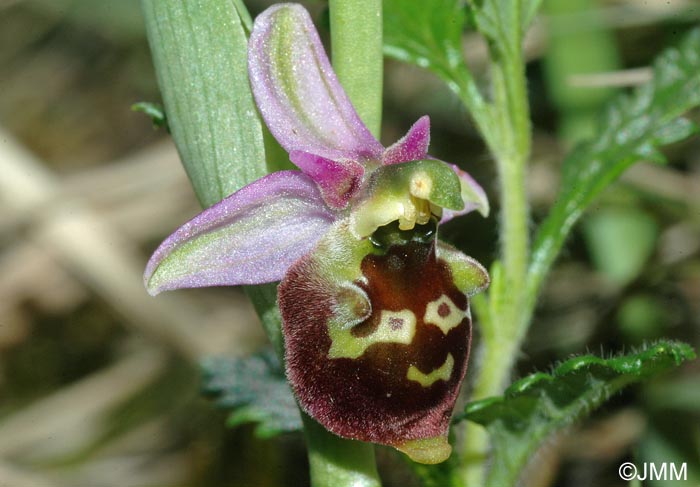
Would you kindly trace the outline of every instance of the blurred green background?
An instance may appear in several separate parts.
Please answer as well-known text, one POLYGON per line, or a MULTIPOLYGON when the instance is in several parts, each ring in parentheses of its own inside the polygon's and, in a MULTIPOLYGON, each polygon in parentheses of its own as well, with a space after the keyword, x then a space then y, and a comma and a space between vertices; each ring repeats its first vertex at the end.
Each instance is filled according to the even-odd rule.
MULTIPOLYGON (((248 303, 237 289, 178 291, 151 299, 142 287, 141 274, 148 255, 164 237, 199 210, 166 132, 154 129, 145 115, 130 111, 133 102, 160 100, 137 0, 0 0, 0 487, 303 486, 309 484, 302 436, 296 433, 265 440, 254 438, 252 426, 225 430, 225 414, 199 395, 198 359, 214 354, 244 355, 265 346, 265 338, 248 303)), ((700 141, 697 137, 668 150, 669 166, 639 163, 599 199, 570 240, 547 285, 516 373, 520 375, 546 369, 555 361, 586 351, 607 355, 664 336, 700 345, 700 141)), ((700 21, 700 2, 688 0, 549 0, 527 39, 528 77, 534 124, 534 151, 527 182, 535 221, 540 220, 555 197, 561 156, 596 127, 596 114, 611 96, 648 80, 651 59, 700 21)), ((533 461, 525 480, 528 486, 624 486, 616 471, 621 462, 687 462, 691 485, 700 485, 700 363, 694 362, 675 373, 621 394, 587 421, 554 438, 533 461)), ((459 101, 431 74, 397 62, 386 62, 383 141, 395 142, 419 116, 428 113, 433 123, 431 154, 462 166, 483 184, 496 206, 493 164, 459 101)), ((486 220, 474 214, 444 226, 441 236, 488 265, 494 258, 498 210, 486 220)), ((416 484, 402 458, 388 449, 377 449, 385 485, 408 487, 416 484)), ((477 74, 483 71, 487 50, 476 34, 464 32, 465 55, 477 74)), ((306 2, 322 31, 327 25, 324 2, 306 2)), ((272 2, 248 1, 254 15, 272 2)))

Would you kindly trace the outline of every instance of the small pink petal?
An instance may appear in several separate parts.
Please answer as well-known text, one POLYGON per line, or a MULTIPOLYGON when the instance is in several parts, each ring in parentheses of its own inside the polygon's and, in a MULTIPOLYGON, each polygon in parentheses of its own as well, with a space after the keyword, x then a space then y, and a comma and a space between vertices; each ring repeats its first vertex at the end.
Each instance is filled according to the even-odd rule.
POLYGON ((316 155, 300 151, 291 151, 290 160, 299 167, 302 171, 316 182, 328 206, 338 209, 344 208, 357 191, 364 173, 364 168, 360 163, 350 160, 338 162, 316 155))
POLYGON ((390 147, 385 150, 382 159, 383 164, 393 164, 417 160, 426 159, 428 148, 430 141, 430 120, 428 116, 423 116, 410 128, 406 135, 390 147))

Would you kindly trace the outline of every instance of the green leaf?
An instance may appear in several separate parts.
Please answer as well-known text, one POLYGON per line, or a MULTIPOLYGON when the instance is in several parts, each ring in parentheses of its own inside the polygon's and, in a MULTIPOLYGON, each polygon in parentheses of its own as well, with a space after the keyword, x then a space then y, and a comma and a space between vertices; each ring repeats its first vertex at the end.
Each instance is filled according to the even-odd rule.
POLYGON ((490 433, 493 447, 493 462, 487 478, 487 486, 513 485, 524 466, 547 437, 556 431, 587 415, 623 387, 643 380, 695 358, 695 351, 687 344, 669 341, 662 341, 637 352, 608 359, 587 355, 570 359, 557 366, 551 374, 535 373, 512 384, 502 396, 489 398, 468 404, 464 413, 456 417, 455 421, 467 419, 485 426, 490 433))
POLYGON ((450 73, 458 66, 463 64, 461 42, 461 35, 465 22, 465 12, 459 0, 427 0, 419 2, 412 0, 384 0, 384 49, 385 55, 432 70, 442 77, 451 77, 450 73))
POLYGON ((202 206, 208 207, 256 179, 266 174, 262 127, 249 86, 247 68, 247 42, 245 25, 250 19, 241 20, 242 4, 238 0, 232 5, 231 0, 141 0, 149 41, 171 131, 184 165, 202 206))
POLYGON ((247 35, 249 35, 252 30, 253 26, 253 20, 244 4, 243 0, 233 0, 233 5, 237 12, 238 16, 241 20, 247 35))
POLYGON ((510 0, 486 0, 478 1, 474 0, 469 2, 469 6, 475 27, 483 35, 492 42, 500 43, 505 42, 505 31, 502 35, 500 32, 505 21, 501 14, 510 17, 514 12, 501 12, 500 7, 502 2, 507 2, 510 0))
POLYGON ((204 359, 201 364, 203 376, 203 393, 216 398, 217 406, 232 411, 226 424, 232 427, 245 423, 258 423, 255 432, 258 437, 267 438, 286 432, 301 430, 301 417, 292 393, 285 379, 284 373, 275 354, 270 348, 260 353, 244 358, 216 357, 204 359))
POLYGON ((430 70, 443 79, 454 92, 458 94, 482 128, 490 124, 487 119, 490 115, 481 94, 468 69, 463 57, 461 36, 467 19, 467 13, 460 0, 427 0, 419 2, 412 0, 385 0, 383 13, 384 21, 384 55, 430 70))
POLYGON ((165 113, 163 108, 159 103, 143 102, 137 102, 131 106, 131 110, 135 112, 140 112, 146 114, 152 121, 154 128, 165 128, 169 133, 170 131, 165 113))
POLYGON ((473 26, 493 43, 502 46, 519 47, 523 37, 539 10, 543 0, 468 0, 468 7, 473 26))
POLYGON ((489 41, 492 48, 496 47, 502 54, 513 55, 508 50, 520 49, 524 31, 534 17, 542 0, 471 0, 469 4, 476 27, 489 41))
POLYGON ((535 296, 544 276, 561 248, 570 230, 593 200, 628 167, 640 160, 664 161, 660 148, 688 137, 697 131, 697 125, 681 116, 686 112, 700 105, 700 28, 691 32, 679 47, 666 50, 655 63, 653 80, 637 89, 633 94, 620 96, 611 104, 599 124, 600 130, 592 140, 579 146, 564 162, 562 186, 556 203, 540 227, 535 240, 528 285, 531 298, 535 296))
POLYGON ((448 87, 458 95, 469 111, 490 146, 493 145, 495 117, 493 107, 485 101, 465 62, 462 49, 462 32, 466 24, 474 22, 473 11, 464 7, 463 2, 459 0, 385 0, 383 12, 384 22, 384 52, 386 56, 422 67, 430 70, 447 83, 448 87))

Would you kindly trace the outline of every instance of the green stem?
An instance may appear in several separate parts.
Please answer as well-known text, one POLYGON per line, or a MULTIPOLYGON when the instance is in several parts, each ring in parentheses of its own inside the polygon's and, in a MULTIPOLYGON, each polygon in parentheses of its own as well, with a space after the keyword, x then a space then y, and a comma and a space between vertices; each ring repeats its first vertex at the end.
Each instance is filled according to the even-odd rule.
POLYGON ((372 444, 343 439, 330 433, 309 416, 303 414, 304 429, 308 447, 311 478, 311 486, 316 487, 380 487, 381 485, 376 468, 374 448, 372 444))
POLYGON ((522 297, 529 256, 528 220, 529 215, 525 185, 525 158, 520 154, 512 154, 511 157, 497 160, 500 177, 501 205, 501 222, 500 226, 501 252, 506 282, 509 287, 510 307, 516 306, 522 297))
POLYGON ((361 118, 373 134, 378 137, 381 129, 383 71, 382 30, 382 0, 329 0, 330 14, 331 42, 333 67, 340 81, 361 118))
POLYGON ((246 286, 244 289, 262 323, 263 328, 275 351, 280 360, 280 363, 284 363, 284 339, 281 326, 281 317, 277 303, 277 284, 272 283, 253 286, 246 286))
MULTIPOLYGON (((503 44, 494 48, 492 71, 495 121, 493 126, 497 135, 487 140, 496 159, 501 202, 500 229, 500 249, 502 268, 489 294, 489 307, 480 302, 480 310, 488 309, 482 328, 482 345, 479 351, 477 376, 471 399, 475 400, 501 393, 507 383, 530 321, 530 313, 522 313, 526 295, 525 283, 530 255, 528 226, 529 212, 526 190, 525 170, 530 154, 531 135, 524 63, 519 43, 515 45, 503 44)), ((462 465, 457 481, 460 485, 477 486, 484 485, 489 441, 485 430, 478 425, 466 422, 465 441, 462 451, 462 465)))
POLYGON ((497 61, 493 67, 496 110, 501 144, 494 150, 499 176, 499 185, 501 201, 500 244, 502 271, 498 278, 499 284, 490 291, 491 303, 488 320, 491 326, 485 327, 483 339, 485 349, 482 353, 479 379, 475 386, 475 399, 499 393, 505 385, 530 321, 530 315, 523 316, 522 310, 527 296, 525 285, 530 254, 528 225, 529 217, 529 205, 527 199, 525 173, 530 153, 530 126, 524 63, 521 53, 505 52, 497 57, 497 61))

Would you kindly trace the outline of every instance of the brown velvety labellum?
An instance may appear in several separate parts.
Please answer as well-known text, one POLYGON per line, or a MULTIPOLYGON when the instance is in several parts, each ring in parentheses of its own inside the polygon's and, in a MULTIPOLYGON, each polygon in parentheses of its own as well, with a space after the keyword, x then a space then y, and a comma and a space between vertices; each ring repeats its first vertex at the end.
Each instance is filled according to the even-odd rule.
MULTIPOLYGON (((286 363, 288 376, 300 403, 307 412, 329 430, 343 437, 390 445, 400 448, 411 440, 446 436, 451 414, 467 365, 471 333, 467 297, 455 287, 448 264, 436 258, 435 239, 428 242, 412 241, 366 255, 360 264, 362 277, 353 284, 363 290, 372 306, 368 317, 345 330, 332 332, 328 325, 338 304, 339 285, 324 285, 313 257, 300 259, 289 271, 279 290, 286 343, 286 363)), ((443 441, 444 447, 449 455, 449 446, 443 441)))

